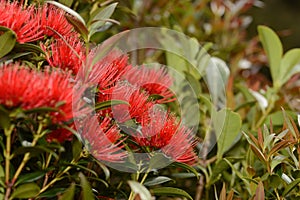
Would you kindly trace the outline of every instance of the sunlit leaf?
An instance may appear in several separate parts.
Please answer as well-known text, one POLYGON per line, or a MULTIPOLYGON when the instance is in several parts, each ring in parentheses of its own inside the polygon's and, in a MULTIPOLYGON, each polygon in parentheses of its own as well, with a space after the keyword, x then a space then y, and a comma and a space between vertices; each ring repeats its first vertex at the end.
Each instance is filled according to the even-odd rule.
POLYGON ((20 176, 15 184, 16 185, 18 185, 22 183, 26 183, 33 182, 40 179, 41 178, 45 176, 46 172, 44 171, 36 171, 34 172, 22 175, 20 175, 20 176))
POLYGON ((61 9, 70 14, 80 21, 81 23, 85 25, 85 21, 84 20, 77 12, 66 6, 58 2, 54 1, 45 1, 45 3, 48 3, 56 6, 61 9))
POLYGON ((10 30, 9 30, 5 32, 1 35, 0 36, 0 58, 1 58, 7 54, 14 48, 16 41, 16 36, 14 32, 10 30))
POLYGON ((269 59, 271 74, 276 87, 279 87, 279 81, 281 70, 280 68, 281 58, 283 54, 283 48, 281 42, 279 38, 273 30, 265 26, 260 25, 258 28, 259 38, 262 43, 263 47, 266 52, 268 59, 269 59))
POLYGON ((132 191, 136 194, 138 194, 141 200, 149 200, 151 199, 151 195, 148 189, 144 186, 138 182, 134 181, 128 181, 128 183, 132 191))
POLYGON ((106 20, 110 18, 114 11, 118 3, 113 3, 108 6, 104 8, 93 17, 89 24, 90 24, 89 30, 90 30, 89 34, 89 38, 101 28, 106 22, 106 20))
POLYGON ((241 118, 238 114, 232 111, 227 109, 224 109, 218 112, 213 120, 214 126, 216 131, 217 141, 218 148, 217 155, 218 160, 220 160, 225 152, 230 148, 236 139, 240 131, 242 123, 241 118))
POLYGON ((291 73, 294 67, 298 64, 300 64, 300 49, 298 48, 296 49, 292 49, 287 52, 286 52, 281 61, 280 72, 280 76, 281 84, 283 84, 287 81, 292 77, 293 73, 291 73))
POLYGON ((146 186, 152 186, 161 184, 167 182, 174 180, 170 178, 165 176, 159 176, 157 177, 151 178, 146 180, 144 184, 146 186))

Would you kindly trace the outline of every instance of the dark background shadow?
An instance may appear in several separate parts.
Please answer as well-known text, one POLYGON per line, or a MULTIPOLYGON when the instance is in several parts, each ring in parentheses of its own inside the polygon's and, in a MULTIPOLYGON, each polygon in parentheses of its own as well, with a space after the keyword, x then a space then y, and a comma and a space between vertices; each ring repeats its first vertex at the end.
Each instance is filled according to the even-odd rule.
POLYGON ((290 49, 296 47, 300 47, 300 0, 264 0, 265 6, 262 8, 252 8, 248 13, 253 16, 253 21, 249 29, 249 36, 255 36, 257 33, 256 29, 257 25, 266 25, 272 28, 279 33, 285 50, 290 49))

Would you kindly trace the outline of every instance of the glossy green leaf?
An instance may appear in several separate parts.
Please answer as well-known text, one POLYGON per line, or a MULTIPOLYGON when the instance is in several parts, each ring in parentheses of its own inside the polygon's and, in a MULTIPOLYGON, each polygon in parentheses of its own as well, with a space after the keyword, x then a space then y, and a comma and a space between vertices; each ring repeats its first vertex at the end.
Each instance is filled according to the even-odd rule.
POLYGON ((84 20, 77 12, 66 6, 58 2, 54 1, 45 1, 45 3, 48 3, 56 6, 61 9, 70 14, 80 21, 81 23, 85 25, 85 21, 84 20))
POLYGON ((292 75, 295 75, 292 72, 293 68, 298 64, 300 64, 300 49, 298 48, 296 49, 292 49, 287 52, 286 52, 281 61, 281 67, 280 76, 281 84, 283 84, 290 79, 292 75))
POLYGON ((32 52, 25 52, 19 53, 11 52, 11 53, 7 55, 2 58, 0 58, 0 63, 7 61, 13 60, 19 58, 24 57, 22 56, 26 56, 32 54, 32 52))
POLYGON ((21 185, 15 189, 11 196, 11 199, 16 198, 32 198, 36 196, 39 192, 40 190, 39 186, 35 183, 26 183, 21 185))
POLYGON ((18 185, 22 183, 26 183, 33 182, 45 176, 46 172, 44 171, 35 171, 37 172, 27 173, 29 174, 20 175, 20 176, 15 184, 16 185, 18 185))
POLYGON ((67 188, 61 187, 59 188, 53 188, 49 189, 42 193, 43 194, 38 195, 39 198, 48 198, 57 197, 57 194, 65 192, 67 188))
POLYGON ((191 200, 193 200, 193 199, 187 192, 183 190, 178 188, 168 187, 157 187, 159 188, 155 188, 151 190, 150 190, 152 194, 159 196, 172 196, 179 197, 177 196, 185 197, 191 200))
POLYGON ((213 120, 214 127, 216 132, 217 140, 217 144, 218 148, 217 155, 218 160, 220 160, 225 152, 230 148, 235 141, 240 131, 242 125, 242 121, 241 118, 238 113, 236 113, 228 109, 223 109, 217 113, 213 120))
POLYGON ((171 162, 170 158, 166 157, 166 155, 162 153, 156 153, 155 155, 150 158, 149 167, 149 169, 158 169, 166 166, 170 164, 171 162))
POLYGON ((102 110, 108 108, 110 108, 112 106, 122 104, 128 105, 130 104, 126 101, 120 100, 108 100, 110 101, 106 101, 98 103, 95 106, 95 110, 97 111, 102 110))
POLYGON ((82 151, 82 144, 78 139, 74 139, 73 142, 72 149, 73 159, 77 160, 80 156, 82 151))
POLYGON ((288 185, 285 189, 283 193, 282 192, 282 196, 284 196, 284 197, 290 193, 300 182, 300 178, 299 178, 297 179, 296 179, 289 184, 288 185))
POLYGON ((145 181, 144 185, 147 186, 152 186, 157 185, 171 181, 172 181, 174 180, 170 178, 165 176, 157 176, 159 177, 150 178, 145 181))
POLYGON ((189 165, 184 163, 178 162, 173 162, 171 166, 177 167, 183 169, 187 170, 187 171, 191 172, 198 178, 199 178, 199 174, 196 169, 189 165))
POLYGON ((73 25, 74 29, 79 33, 80 33, 84 40, 84 41, 88 42, 88 33, 89 35, 86 25, 79 20, 71 16, 65 15, 66 18, 71 25, 73 25))
POLYGON ((151 195, 148 189, 144 186, 138 182, 134 181, 128 181, 128 183, 132 191, 136 194, 138 194, 141 200, 148 200, 152 199, 151 196, 151 195))
POLYGON ((37 45, 29 43, 25 43, 21 44, 17 43, 15 46, 15 50, 17 51, 24 52, 32 52, 38 54, 45 54, 45 52, 37 45))
POLYGON ((279 84, 278 82, 280 77, 281 70, 280 69, 281 58, 283 54, 283 48, 281 42, 279 38, 273 30, 265 26, 258 26, 258 28, 259 38, 267 55, 269 61, 271 73, 273 80, 274 83, 279 84))
POLYGON ((16 36, 14 32, 10 30, 5 32, 0 36, 0 58, 1 58, 7 54, 14 48, 16 41, 16 36))
POLYGON ((90 29, 89 38, 95 33, 106 23, 106 20, 110 18, 114 11, 118 3, 113 3, 108 6, 102 9, 101 11, 97 13, 95 17, 93 17, 91 22, 88 24, 90 24, 89 31, 90 29))
POLYGON ((59 199, 60 200, 72 200, 74 199, 75 191, 75 183, 72 183, 71 185, 64 193, 59 199))
POLYGON ((225 106, 226 98, 226 88, 225 88, 227 84, 230 72, 226 62, 216 57, 212 57, 208 63, 206 70, 205 80, 207 84, 212 101, 215 105, 222 108, 225 106))
POLYGON ((89 182, 87 180, 83 173, 80 172, 79 175, 81 186, 82 188, 83 200, 92 200, 94 199, 94 195, 93 194, 92 189, 89 182))

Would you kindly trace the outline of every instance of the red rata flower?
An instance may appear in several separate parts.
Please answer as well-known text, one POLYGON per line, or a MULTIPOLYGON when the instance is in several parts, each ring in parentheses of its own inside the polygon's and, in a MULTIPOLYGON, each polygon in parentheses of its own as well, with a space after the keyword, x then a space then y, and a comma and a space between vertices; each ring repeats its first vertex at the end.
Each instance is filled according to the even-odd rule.
POLYGON ((107 93, 101 92, 99 93, 98 102, 101 102, 111 100, 121 100, 129 103, 128 105, 124 104, 115 105, 111 108, 103 111, 100 111, 100 115, 108 115, 112 117, 121 123, 125 122, 131 119, 134 119, 139 122, 143 116, 147 115, 149 109, 155 104, 147 99, 149 98, 147 93, 141 91, 137 88, 129 84, 123 83, 119 83, 114 87, 107 93))
POLYGON ((12 30, 16 33, 17 37, 17 41, 20 43, 31 42, 43 38, 43 30, 40 28, 42 27, 39 20, 37 18, 37 13, 34 7, 30 6, 25 9, 22 9, 23 5, 20 5, 17 1, 11 2, 6 2, 5 0, 1 0, 0 3, 0 26, 3 26, 8 28, 12 30))
POLYGON ((141 67, 134 67, 129 71, 124 74, 123 78, 132 84, 142 88, 147 91, 150 95, 159 95, 163 98, 156 101, 159 103, 163 103, 170 102, 175 100, 174 95, 169 89, 172 84, 172 78, 168 75, 166 70, 163 68, 155 69, 154 67, 153 69, 143 66, 141 67))
POLYGON ((44 34, 50 37, 52 36, 58 39, 59 37, 60 39, 63 35, 64 38, 70 37, 74 38, 78 37, 78 33, 74 31, 73 27, 67 20, 65 16, 66 12, 52 5, 46 4, 41 8, 39 10, 41 18, 40 20, 44 34))
POLYGON ((192 164, 197 160, 197 156, 193 150, 195 144, 191 129, 181 126, 179 122, 177 122, 176 117, 170 113, 162 111, 163 110, 154 109, 150 112, 150 116, 141 121, 142 128, 140 132, 135 135, 135 139, 140 146, 144 146, 148 147, 152 150, 160 150, 170 157, 176 161, 185 163, 192 164))
POLYGON ((53 123, 57 123, 65 121, 68 121, 73 118, 72 103, 79 102, 83 90, 76 91, 77 93, 73 93, 73 86, 75 85, 70 82, 70 76, 57 71, 50 72, 47 70, 44 72, 36 72, 14 64, 15 65, 4 66, 0 68, 0 103, 7 107, 20 107, 25 110, 42 107, 48 107, 57 108, 58 112, 51 112, 52 119, 53 123))
POLYGON ((85 120, 81 122, 82 126, 80 129, 81 135, 84 140, 88 142, 89 149, 92 155, 97 159, 101 161, 116 162, 121 162, 125 158, 127 154, 120 148, 124 147, 120 144, 124 141, 118 141, 121 137, 119 130, 115 125, 111 125, 111 120, 108 118, 104 118, 100 124, 98 122, 97 116, 93 115, 85 118, 85 120))
POLYGON ((97 84, 99 90, 106 90, 115 85, 118 80, 120 80, 121 76, 129 70, 132 67, 127 63, 128 59, 127 55, 122 54, 120 51, 113 51, 109 52, 106 56, 101 59, 97 58, 99 52, 100 56, 101 53, 97 47, 89 53, 87 60, 87 64, 82 68, 78 74, 77 78, 89 83, 97 84))
POLYGON ((79 39, 80 38, 72 38, 70 37, 63 40, 64 39, 58 39, 51 43, 51 44, 48 48, 44 45, 41 45, 41 47, 45 53, 46 54, 46 58, 50 66, 55 67, 57 67, 64 70, 72 70, 73 74, 77 74, 80 69, 85 61, 85 48, 83 44, 79 39))

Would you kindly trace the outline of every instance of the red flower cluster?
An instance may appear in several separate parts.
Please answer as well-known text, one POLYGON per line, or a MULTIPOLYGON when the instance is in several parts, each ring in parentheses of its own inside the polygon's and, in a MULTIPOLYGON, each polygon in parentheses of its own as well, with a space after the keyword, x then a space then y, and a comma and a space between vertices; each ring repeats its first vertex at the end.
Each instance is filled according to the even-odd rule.
POLYGON ((185 127, 180 125, 175 116, 168 112, 163 111, 158 109, 152 109, 149 117, 143 119, 141 122, 142 127, 140 131, 135 134, 135 139, 139 145, 148 147, 152 150, 160 150, 170 157, 175 161, 187 163, 192 164, 197 160, 197 157, 193 150, 195 143, 192 133, 192 131, 185 127))
POLYGON ((82 133, 82 137, 86 140, 89 146, 90 151, 94 157, 101 161, 116 162, 121 162, 126 156, 125 150, 122 150, 123 145, 120 144, 124 141, 120 140, 121 136, 120 132, 116 125, 111 125, 111 119, 105 117, 99 125, 98 118, 93 115, 85 119, 82 123, 83 125, 80 131, 82 133))
POLYGON ((59 71, 54 71, 50 72, 47 70, 44 72, 39 72, 28 69, 17 64, 5 66, 0 68, 0 103, 8 107, 20 107, 25 110, 42 107, 58 108, 56 112, 51 112, 54 123, 58 123, 68 121, 73 118, 72 109, 72 104, 74 99, 79 99, 81 91, 77 91, 78 98, 73 97, 73 84, 69 82, 70 76, 59 71))
POLYGON ((54 7, 54 6, 46 4, 40 8, 36 8, 33 6, 29 6, 24 9, 22 5, 15 1, 11 3, 4 0, 0 0, 0 25, 8 28, 12 30, 16 33, 18 42, 23 43, 30 42, 42 39, 46 36, 60 38, 60 36, 67 37, 78 37, 78 33, 76 33, 65 17, 65 12, 54 7))
POLYGON ((132 84, 142 88, 147 91, 150 95, 160 95, 162 98, 156 101, 159 103, 163 103, 170 102, 175 100, 174 95, 169 89, 172 84, 172 80, 170 76, 168 75, 166 70, 163 68, 156 69, 148 68, 144 66, 143 66, 139 68, 133 68, 127 72, 126 73, 123 78, 132 84))
MULTIPOLYGON (((92 153, 98 160, 113 162, 120 162, 127 156, 122 149, 127 138, 135 140, 140 147, 146 147, 151 150, 160 150, 168 156, 178 162, 193 163, 198 159, 193 150, 194 142, 191 131, 180 124, 175 116, 168 112, 154 109, 155 104, 165 103, 176 100, 170 88, 172 80, 165 68, 151 69, 144 66, 139 68, 128 65, 128 57, 119 51, 112 51, 100 60, 98 57, 99 49, 95 49, 88 52, 79 37, 65 17, 66 13, 51 5, 46 4, 37 8, 30 6, 24 9, 17 2, 11 3, 0 0, 0 25, 11 29, 16 33, 18 42, 30 42, 38 40, 42 42, 41 47, 45 53, 48 65, 62 69, 50 71, 47 67, 43 72, 30 70, 17 64, 0 67, 0 103, 8 108, 19 107, 25 110, 42 107, 56 108, 57 111, 50 112, 52 122, 57 124, 73 120, 75 116, 85 117, 77 129, 88 142, 92 153), (128 103, 115 105, 103 110, 97 111, 97 115, 90 115, 85 112, 81 112, 81 109, 90 108, 90 104, 83 107, 81 99, 87 90, 97 91, 96 99, 88 99, 89 103, 96 101, 97 103, 113 100, 121 100, 128 103), (135 131, 134 135, 123 137, 124 130, 120 131, 119 127, 129 121, 135 123, 140 129, 135 131), (77 80, 83 85, 88 85, 74 91, 75 84, 73 80, 77 80), (153 99, 150 95, 158 95, 162 98, 157 100, 153 99), (71 70, 72 74, 65 72, 71 70)), ((62 142, 70 139, 71 133, 65 129, 59 128, 47 136, 47 140, 62 142)))
POLYGON ((98 100, 100 102, 112 100, 121 100, 129 103, 128 105, 124 104, 115 105, 108 109, 100 112, 102 116, 107 115, 112 117, 119 122, 123 123, 129 120, 134 119, 139 122, 142 117, 146 115, 149 110, 154 104, 153 102, 149 101, 149 95, 146 93, 131 85, 125 83, 123 84, 118 84, 114 87, 112 89, 109 93, 102 93, 100 92, 98 100))
POLYGON ((23 10, 22 5, 21 5, 16 1, 11 3, 4 0, 0 0, 0 26, 3 26, 9 28, 15 32, 17 36, 17 41, 21 43, 36 41, 37 40, 43 38, 43 31, 41 28, 42 26, 40 22, 36 17, 37 13, 36 9, 32 6, 30 6, 23 10))
POLYGON ((85 61, 85 55, 86 51, 82 43, 77 36, 74 38, 70 37, 63 40, 64 39, 58 39, 52 42, 48 49, 45 45, 41 45, 41 47, 44 51, 46 55, 46 58, 50 66, 55 67, 57 67, 67 71, 70 70, 75 74, 77 74, 80 69, 81 68, 85 61))

